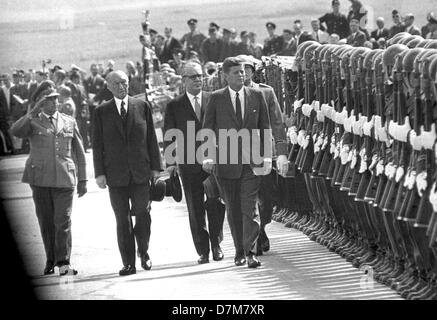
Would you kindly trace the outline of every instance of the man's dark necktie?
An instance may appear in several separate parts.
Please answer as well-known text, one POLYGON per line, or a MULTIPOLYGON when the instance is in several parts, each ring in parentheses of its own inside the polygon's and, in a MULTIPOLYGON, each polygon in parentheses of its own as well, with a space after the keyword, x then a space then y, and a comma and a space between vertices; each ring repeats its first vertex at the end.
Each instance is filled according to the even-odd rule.
POLYGON ((236 96, 236 113, 237 119, 239 123, 240 128, 241 127, 243 122, 242 117, 241 103, 239 98, 239 94, 237 91, 236 96))
POLYGON ((125 108, 124 106, 125 104, 123 100, 121 103, 120 113, 123 120, 127 119, 126 118, 126 113, 127 113, 125 108))
POLYGON ((53 116, 49 116, 49 119, 51 123, 53 129, 57 129, 56 128, 54 120, 54 117, 53 116))

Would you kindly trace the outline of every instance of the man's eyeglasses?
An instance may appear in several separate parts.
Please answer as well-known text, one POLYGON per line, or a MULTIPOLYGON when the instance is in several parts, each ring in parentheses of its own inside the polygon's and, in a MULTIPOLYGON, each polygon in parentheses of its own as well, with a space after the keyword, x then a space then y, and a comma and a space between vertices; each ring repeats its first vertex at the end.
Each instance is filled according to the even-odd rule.
POLYGON ((186 75, 185 77, 190 79, 191 80, 201 79, 203 76, 202 74, 195 74, 197 75, 192 75, 188 76, 186 75))

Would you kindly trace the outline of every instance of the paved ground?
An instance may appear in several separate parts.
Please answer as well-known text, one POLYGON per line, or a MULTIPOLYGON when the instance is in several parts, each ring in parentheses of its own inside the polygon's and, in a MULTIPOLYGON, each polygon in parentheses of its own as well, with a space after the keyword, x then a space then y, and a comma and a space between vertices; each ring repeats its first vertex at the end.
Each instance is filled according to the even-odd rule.
MULTIPOLYGON (((257 269, 233 266, 234 251, 228 226, 225 222, 225 238, 222 246, 225 256, 224 261, 200 265, 196 264, 197 256, 192 243, 184 200, 178 204, 170 197, 161 202, 154 202, 152 206, 152 229, 150 255, 154 265, 151 271, 143 271, 137 261, 137 275, 125 277, 117 276, 121 263, 116 240, 115 218, 110 206, 108 191, 97 189, 91 171, 89 177, 89 193, 80 199, 75 198, 73 214, 73 247, 72 262, 79 271, 77 277, 40 276, 46 261, 29 187, 19 181, 26 156, 16 156, 0 159, 0 179, 3 189, 1 193, 14 234, 19 244, 37 295, 43 299, 103 299, 210 300, 235 300, 344 299, 400 299, 395 292, 377 283, 370 283, 364 274, 336 254, 330 252, 324 247, 310 240, 301 232, 286 228, 280 223, 273 222, 266 228, 271 240, 271 251, 260 258, 262 266, 257 269)), ((91 154, 87 154, 88 162, 92 168, 91 154)))

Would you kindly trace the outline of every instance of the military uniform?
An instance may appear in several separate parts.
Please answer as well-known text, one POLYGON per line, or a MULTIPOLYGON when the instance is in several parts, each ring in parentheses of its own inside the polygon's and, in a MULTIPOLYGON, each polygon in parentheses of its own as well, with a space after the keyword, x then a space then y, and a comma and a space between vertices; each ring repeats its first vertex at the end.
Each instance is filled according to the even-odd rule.
POLYGON ((284 41, 282 36, 274 35, 271 37, 265 38, 263 51, 264 55, 271 55, 279 53, 282 50, 284 41))
POLYGON ((189 57, 188 56, 189 51, 194 51, 200 54, 200 50, 203 42, 206 38, 207 37, 203 34, 197 31, 193 32, 195 33, 190 32, 185 34, 184 35, 181 39, 180 42, 183 46, 185 50, 185 57, 189 57))
POLYGON ((78 181, 86 181, 86 162, 80 134, 76 122, 72 117, 57 112, 52 116, 56 119, 54 127, 48 117, 41 112, 37 118, 27 114, 14 123, 11 129, 12 134, 21 138, 28 138, 30 142, 30 155, 26 162, 22 182, 27 183, 31 186, 36 210, 47 258, 47 263, 52 266, 56 265, 60 267, 70 263, 71 247, 71 214, 74 189, 78 181))
POLYGON ((326 32, 331 35, 333 33, 340 35, 340 39, 346 38, 349 34, 349 24, 347 19, 345 15, 341 14, 337 15, 331 12, 332 13, 327 13, 323 16, 319 18, 319 19, 321 26, 324 22, 325 23, 327 27, 326 32))

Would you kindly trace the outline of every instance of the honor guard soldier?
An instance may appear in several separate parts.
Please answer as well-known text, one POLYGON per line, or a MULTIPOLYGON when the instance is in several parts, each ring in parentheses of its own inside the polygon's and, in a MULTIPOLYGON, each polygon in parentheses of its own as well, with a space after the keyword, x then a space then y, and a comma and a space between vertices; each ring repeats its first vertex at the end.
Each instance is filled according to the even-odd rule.
POLYGON ((72 246, 71 223, 72 206, 74 191, 76 184, 79 197, 83 196, 87 191, 86 184, 86 163, 84 150, 81 137, 75 119, 57 111, 58 107, 58 94, 52 81, 48 80, 41 83, 35 92, 32 98, 34 106, 29 112, 13 124, 11 131, 14 136, 30 139, 30 155, 26 162, 22 181, 30 185, 32 193, 47 259, 44 271, 44 275, 52 274, 56 265, 59 269, 59 275, 77 274, 77 271, 70 267, 70 259, 72 246))

